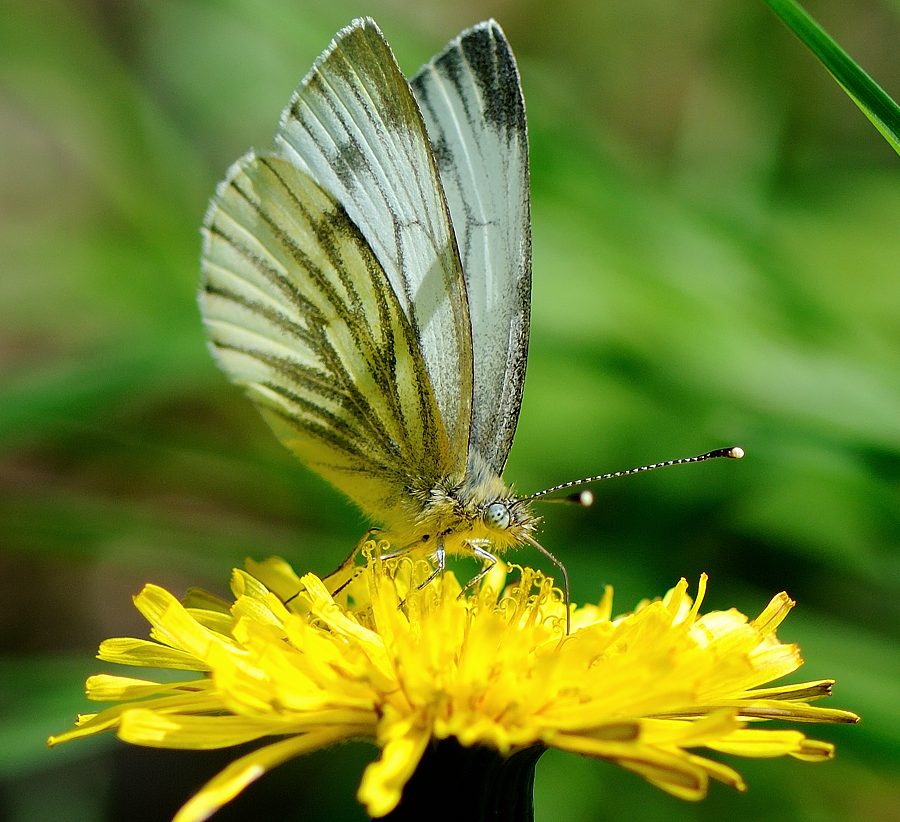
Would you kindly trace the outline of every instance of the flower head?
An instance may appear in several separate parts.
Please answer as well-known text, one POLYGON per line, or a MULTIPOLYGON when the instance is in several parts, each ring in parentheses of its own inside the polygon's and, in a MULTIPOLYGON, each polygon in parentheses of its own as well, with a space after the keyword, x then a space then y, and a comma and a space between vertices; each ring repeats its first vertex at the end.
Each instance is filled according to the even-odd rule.
POLYGON ((732 610, 699 614, 707 577, 692 602, 684 579, 661 599, 642 603, 635 611, 612 619, 612 596, 609 588, 599 603, 571 609, 571 635, 565 636, 566 613, 561 593, 543 574, 524 567, 507 580, 507 570, 496 565, 477 590, 463 590, 450 571, 421 588, 415 582, 430 574, 430 566, 406 558, 384 561, 375 556, 334 596, 336 579, 297 575, 280 559, 250 565, 232 576, 233 604, 195 593, 182 603, 160 587, 147 585, 134 602, 152 625, 151 640, 109 639, 100 646, 99 659, 128 665, 202 672, 202 677, 175 683, 102 675, 87 680, 88 698, 118 704, 79 719, 74 729, 49 740, 53 744, 113 728, 127 742, 154 747, 212 749, 272 737, 278 738, 236 761, 213 779, 178 813, 177 821, 204 819, 266 771, 299 754, 349 738, 375 739, 382 756, 365 770, 358 796, 373 817, 392 811, 430 741, 455 737, 462 745, 492 748, 504 757, 532 747, 555 747, 616 762, 684 800, 704 797, 710 777, 742 790, 745 785, 735 770, 695 752, 699 748, 748 756, 790 756, 813 761, 831 758, 834 747, 793 730, 760 727, 761 721, 856 722, 855 714, 808 704, 830 693, 832 681, 762 687, 800 667, 799 648, 778 641, 775 630, 795 603, 779 593, 755 620, 732 610))

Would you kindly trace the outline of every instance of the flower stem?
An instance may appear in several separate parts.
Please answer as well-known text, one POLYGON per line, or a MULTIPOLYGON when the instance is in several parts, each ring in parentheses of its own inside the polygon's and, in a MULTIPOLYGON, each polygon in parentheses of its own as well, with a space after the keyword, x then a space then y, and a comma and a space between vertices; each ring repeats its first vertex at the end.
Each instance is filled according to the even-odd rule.
POLYGON ((392 822, 403 822, 441 817, 465 819, 475 822, 534 822, 533 789, 536 763, 546 748, 538 745, 523 749, 505 757, 493 749, 481 746, 465 747, 453 737, 432 742, 424 754, 415 772, 405 787, 401 801, 395 809, 383 819, 392 822))

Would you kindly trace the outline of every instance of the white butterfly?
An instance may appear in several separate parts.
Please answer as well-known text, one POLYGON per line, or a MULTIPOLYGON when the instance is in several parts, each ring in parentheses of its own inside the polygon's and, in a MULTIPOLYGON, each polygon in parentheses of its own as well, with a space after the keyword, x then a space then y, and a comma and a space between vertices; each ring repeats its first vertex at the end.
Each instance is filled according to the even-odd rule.
POLYGON ((397 554, 420 549, 435 558, 435 576, 443 569, 447 553, 475 554, 489 570, 497 552, 528 542, 556 563, 569 590, 565 569, 534 537, 538 521, 530 502, 547 491, 521 499, 501 479, 520 410, 529 336, 531 262, 528 148, 524 103, 514 56, 498 23, 489 20, 463 32, 407 82, 379 28, 369 18, 352 21, 319 58, 284 110, 271 153, 248 153, 231 168, 212 201, 205 219, 200 304, 212 351, 220 366, 253 400, 283 443, 384 526, 397 554))

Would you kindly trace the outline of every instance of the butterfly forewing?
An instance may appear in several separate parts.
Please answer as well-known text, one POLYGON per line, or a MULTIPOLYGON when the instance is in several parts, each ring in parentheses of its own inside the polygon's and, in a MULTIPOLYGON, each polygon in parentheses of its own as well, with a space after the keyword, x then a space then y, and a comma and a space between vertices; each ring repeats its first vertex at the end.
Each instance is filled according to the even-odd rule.
POLYGON ((277 150, 294 165, 306 171, 343 207, 377 257, 417 337, 458 471, 464 468, 470 428, 473 370, 468 306, 460 262, 438 171, 422 118, 412 93, 379 29, 370 19, 356 21, 340 33, 298 89, 283 116, 276 140, 277 150))
POLYGON ((415 515, 410 487, 432 483, 454 469, 454 459, 416 336, 383 269, 346 210, 305 173, 281 157, 248 155, 234 166, 212 202, 206 219, 201 307, 214 355, 233 381, 244 386, 282 441, 308 464, 356 501, 364 510, 386 524, 409 522, 415 515))
POLYGON ((436 156, 462 259, 471 317, 474 364, 474 394, 470 448, 477 451, 498 474, 502 472, 516 427, 522 394, 528 346, 531 273, 530 198, 527 137, 524 102, 516 64, 502 30, 495 21, 487 21, 464 32, 412 78, 411 85, 420 106, 436 156))

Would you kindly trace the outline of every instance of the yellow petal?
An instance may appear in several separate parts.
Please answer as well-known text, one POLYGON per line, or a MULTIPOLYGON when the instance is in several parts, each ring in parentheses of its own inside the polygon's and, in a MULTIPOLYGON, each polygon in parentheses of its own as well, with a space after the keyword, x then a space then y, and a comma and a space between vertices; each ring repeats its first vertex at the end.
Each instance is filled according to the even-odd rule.
POLYGON ((399 802, 405 785, 415 770, 429 741, 429 729, 405 721, 401 732, 391 736, 384 746, 379 760, 366 767, 357 795, 358 799, 366 808, 370 816, 377 818, 385 815, 394 809, 399 802))
POLYGON ((88 698, 94 701, 105 701, 136 700, 158 695, 184 691, 193 693, 210 690, 211 682, 207 679, 198 679, 185 682, 159 683, 146 680, 110 675, 95 675, 88 678, 86 682, 86 689, 88 698))
POLYGON ((833 746, 829 744, 807 739, 802 732, 790 730, 739 729, 721 739, 707 743, 708 747, 726 753, 743 756, 762 758, 783 756, 789 754, 798 758, 814 761, 827 759, 833 757, 833 746))
POLYGON ((153 637, 166 645, 186 652, 200 659, 208 658, 211 647, 227 644, 223 637, 197 623, 177 599, 164 589, 154 585, 147 585, 134 599, 135 605, 151 624, 153 637))
POLYGON ((251 558, 245 559, 245 568, 250 575, 258 580, 269 590, 276 594, 283 600, 297 593, 300 587, 300 579, 289 564, 279 557, 271 557, 262 561, 256 561, 251 558))
POLYGON ((719 739, 737 730, 739 726, 734 710, 721 710, 694 721, 658 720, 651 719, 641 721, 639 737, 640 741, 651 745, 689 747, 705 745, 710 741, 719 739))
POLYGON ((828 760, 833 758, 835 753, 835 747, 832 743, 805 738, 799 751, 794 751, 789 754, 793 757, 805 761, 814 762, 828 760))
POLYGON ((123 713, 118 734, 123 741, 150 747, 201 750, 218 749, 254 740, 270 734, 291 733, 296 731, 296 722, 284 721, 282 727, 270 717, 260 719, 238 716, 201 716, 165 714, 140 708, 134 708, 123 713))
POLYGON ((784 591, 773 598, 760 615, 751 624, 763 634, 774 633, 775 629, 780 625, 790 611, 796 604, 784 591))
POLYGON ((610 760, 637 773, 664 790, 683 799, 700 800, 706 795, 708 783, 707 771, 685 753, 665 750, 637 743, 612 742, 587 738, 566 734, 555 735, 552 743, 556 747, 582 754, 610 760))
POLYGON ((268 771, 290 759, 316 749, 325 747, 354 735, 352 728, 332 728, 294 737, 269 745, 244 756, 232 763, 210 781, 178 811, 172 822, 200 822, 208 818, 250 784, 268 771))
POLYGON ((134 638, 110 638, 101 643, 97 656, 102 661, 125 665, 166 669, 204 671, 209 669, 208 664, 193 654, 163 645, 152 641, 134 638))
POLYGON ((47 744, 51 746, 104 731, 119 726, 123 716, 130 711, 141 710, 148 713, 153 712, 161 714, 176 714, 180 711, 187 711, 217 713, 223 710, 222 699, 214 694, 192 693, 179 693, 173 696, 166 696, 155 699, 146 699, 137 703, 127 703, 110 707, 100 712, 81 716, 76 727, 62 734, 49 737, 47 744))
POLYGON ((830 679, 803 683, 783 685, 770 688, 756 688, 742 695, 749 699, 778 699, 801 700, 813 700, 831 696, 835 681, 830 679))

